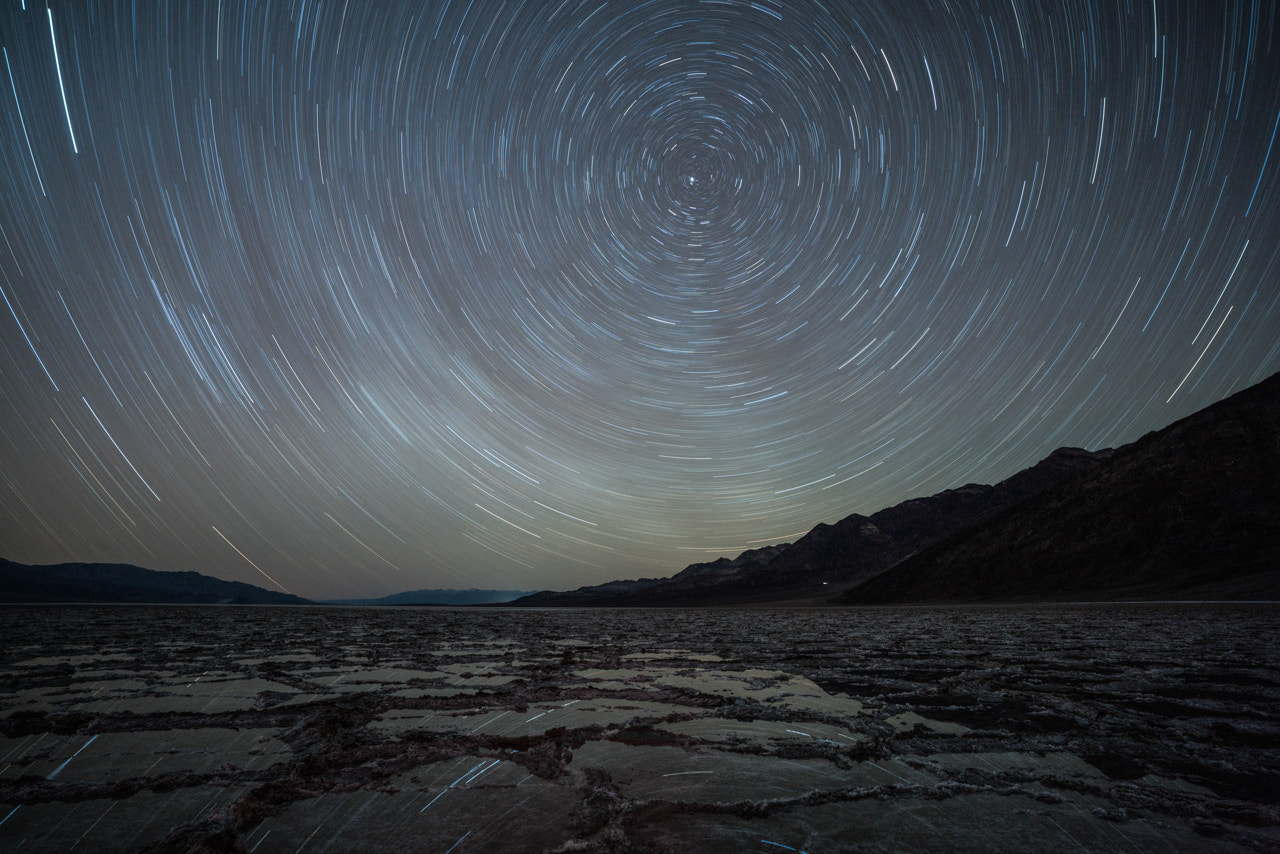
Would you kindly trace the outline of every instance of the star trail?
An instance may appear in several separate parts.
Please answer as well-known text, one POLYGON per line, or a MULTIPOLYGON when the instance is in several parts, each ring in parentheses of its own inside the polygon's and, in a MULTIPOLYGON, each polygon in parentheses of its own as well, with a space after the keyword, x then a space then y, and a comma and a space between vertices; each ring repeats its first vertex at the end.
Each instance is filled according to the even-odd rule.
POLYGON ((836 2, 832 0, 587 0, 60 2, 5 1, 0 16, 5 78, 0 86, 0 555, 21 562, 108 561, 201 572, 314 597, 377 595, 420 587, 566 588, 623 577, 670 575, 690 563, 796 537, 816 524, 970 482, 994 482, 1068 444, 1094 449, 1130 441, 1280 370, 1280 151, 1280 23, 1273 2, 836 2))

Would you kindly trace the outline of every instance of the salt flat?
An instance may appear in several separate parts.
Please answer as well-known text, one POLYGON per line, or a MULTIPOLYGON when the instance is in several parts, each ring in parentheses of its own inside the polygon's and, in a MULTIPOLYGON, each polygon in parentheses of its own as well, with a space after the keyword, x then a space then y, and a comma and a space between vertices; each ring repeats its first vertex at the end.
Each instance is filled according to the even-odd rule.
POLYGON ((4 609, 0 669, 0 851, 809 851, 1280 851, 1280 607, 1268 605, 1135 605, 1033 607, 745 610, 582 610, 167 607, 37 607, 4 609))

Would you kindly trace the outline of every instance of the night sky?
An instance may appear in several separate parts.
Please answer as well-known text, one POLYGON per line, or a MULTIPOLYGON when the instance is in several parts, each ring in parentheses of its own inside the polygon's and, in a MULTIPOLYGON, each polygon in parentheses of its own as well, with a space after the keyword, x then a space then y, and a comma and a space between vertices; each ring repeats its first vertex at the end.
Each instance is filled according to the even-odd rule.
POLYGON ((832 0, 586 0, 63 2, 2 1, 0 133, 0 556, 24 562, 107 561, 211 574, 314 597, 377 595, 421 587, 567 588, 616 578, 670 575, 690 563, 794 538, 814 525, 970 482, 996 482, 1066 444, 1094 449, 1129 442, 1280 370, 1280 13, 1274 2, 836 2, 832 0))

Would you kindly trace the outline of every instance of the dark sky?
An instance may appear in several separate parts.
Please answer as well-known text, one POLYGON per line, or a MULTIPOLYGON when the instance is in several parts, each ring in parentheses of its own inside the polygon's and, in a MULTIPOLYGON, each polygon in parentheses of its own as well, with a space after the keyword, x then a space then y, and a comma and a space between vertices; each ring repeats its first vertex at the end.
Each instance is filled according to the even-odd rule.
POLYGON ((375 595, 418 587, 565 588, 622 577, 669 575, 687 564, 795 537, 816 524, 973 481, 994 482, 1066 445, 1096 448, 1128 442, 1280 370, 1280 15, 1274 2, 836 2, 832 0, 588 0, 65 2, 2 1, 0 138, 0 556, 25 562, 118 561, 279 586, 304 596, 375 595))

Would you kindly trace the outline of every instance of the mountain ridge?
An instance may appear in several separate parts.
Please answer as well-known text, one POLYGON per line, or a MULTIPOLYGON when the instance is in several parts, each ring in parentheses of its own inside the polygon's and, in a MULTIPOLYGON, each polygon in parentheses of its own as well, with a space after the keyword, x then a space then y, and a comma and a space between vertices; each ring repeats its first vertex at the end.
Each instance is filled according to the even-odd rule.
POLYGON ((1059 448, 1038 463, 993 485, 971 483, 930 496, 909 499, 866 516, 856 513, 830 524, 820 523, 793 543, 781 543, 745 551, 734 558, 722 557, 714 561, 692 564, 669 578, 622 580, 560 592, 545 591, 508 603, 513 605, 558 607, 593 606, 726 605, 821 598, 870 578, 937 540, 1061 481, 1093 468, 1115 452, 1109 449, 1092 452, 1077 448, 1059 448))
POLYGON ((779 603, 884 604, 952 602, 1173 599, 1280 599, 1280 373, 1117 449, 1062 448, 994 485, 969 484, 929 496, 910 499, 867 516, 854 513, 832 524, 820 523, 794 543, 780 543, 689 566, 667 578, 623 580, 566 591, 545 591, 509 603, 524 606, 695 606, 779 603))
POLYGON ((158 571, 127 564, 97 563, 68 563, 48 565, 26 565, 0 558, 0 604, 108 603, 113 604, 313 604, 308 600, 291 594, 273 591, 243 582, 223 580, 191 571, 158 571))
POLYGON ((1149 598, 1280 598, 1280 373, 1120 448, 1109 461, 1074 481, 1055 486, 993 518, 952 535, 836 598, 839 604, 881 604, 1075 599, 1098 600, 1149 598))
POLYGON ((190 572, 161 572, 127 564, 79 563, 33 566, 0 559, 0 603, 465 604, 529 607, 690 606, 773 604, 879 604, 1175 598, 1280 599, 1280 373, 1119 448, 1094 451, 1065 447, 993 485, 973 483, 904 501, 866 516, 855 512, 833 523, 819 523, 799 538, 688 566, 669 577, 616 580, 568 591, 544 591, 511 599, 518 591, 413 590, 374 599, 313 602, 294 595, 190 572))

